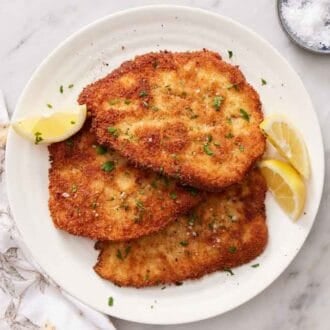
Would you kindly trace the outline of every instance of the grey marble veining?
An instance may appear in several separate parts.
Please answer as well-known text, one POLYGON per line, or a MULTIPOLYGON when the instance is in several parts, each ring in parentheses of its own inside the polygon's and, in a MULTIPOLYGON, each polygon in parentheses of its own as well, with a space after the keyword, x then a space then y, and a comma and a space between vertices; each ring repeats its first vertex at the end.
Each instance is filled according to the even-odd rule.
POLYGON ((121 1, 101 0, 95 1, 83 0, 59 1, 43 0, 0 0, 0 87, 5 92, 10 113, 12 112, 19 96, 33 71, 55 46, 74 31, 98 18, 118 10, 142 5, 162 3, 196 6, 226 15, 250 27, 266 39, 284 55, 301 77, 312 98, 321 124, 326 152, 326 178, 323 198, 315 225, 303 248, 291 265, 272 285, 254 299, 242 306, 221 316, 197 323, 175 326, 150 326, 113 319, 119 330, 166 329, 180 330, 187 329, 232 329, 243 330, 247 329, 284 330, 321 330, 330 329, 330 218, 329 213, 330 195, 330 57, 307 53, 291 43, 282 31, 275 11, 276 1, 254 0, 247 1, 235 0, 210 0, 154 1, 133 0, 121 1))

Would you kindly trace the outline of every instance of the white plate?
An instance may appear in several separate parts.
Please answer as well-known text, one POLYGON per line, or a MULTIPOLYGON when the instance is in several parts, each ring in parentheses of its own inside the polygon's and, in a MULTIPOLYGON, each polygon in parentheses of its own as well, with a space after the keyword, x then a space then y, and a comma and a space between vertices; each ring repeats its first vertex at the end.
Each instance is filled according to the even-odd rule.
POLYGON ((55 108, 74 103, 83 86, 109 72, 125 60, 150 51, 165 50, 182 51, 208 48, 219 52, 228 60, 227 50, 232 50, 234 55, 230 62, 239 65, 249 81, 260 93, 266 115, 275 112, 285 113, 303 134, 310 154, 312 175, 308 185, 308 197, 305 214, 296 225, 288 219, 268 194, 267 201, 267 220, 270 236, 269 243, 265 252, 250 264, 234 269, 234 277, 221 271, 198 280, 185 282, 183 286, 168 287, 164 290, 158 287, 144 289, 120 288, 99 278, 92 269, 97 257, 97 252, 93 250, 93 241, 71 236, 54 228, 48 211, 48 169, 49 165, 47 147, 35 146, 21 138, 11 131, 8 138, 6 165, 9 200, 16 223, 28 247, 39 264, 65 290, 85 303, 105 313, 128 320, 147 323, 170 324, 189 322, 208 318, 225 312, 249 300, 273 282, 293 259, 305 241, 315 218, 321 197, 324 177, 324 153, 319 125, 309 97, 300 79, 278 52, 253 32, 227 18, 197 9, 168 6, 154 6, 125 11, 102 19, 88 26, 65 41, 46 59, 34 74, 21 96, 14 114, 15 118, 34 114, 41 109, 48 111, 45 103, 52 103, 55 108), (107 301, 109 296, 114 296, 114 307, 108 307, 107 301), (261 86, 261 77, 268 81, 267 86, 261 86), (64 85, 64 94, 59 93, 59 85, 64 85), (251 268, 253 263, 261 263, 259 268, 251 268), (73 82, 74 89, 65 88, 73 82))

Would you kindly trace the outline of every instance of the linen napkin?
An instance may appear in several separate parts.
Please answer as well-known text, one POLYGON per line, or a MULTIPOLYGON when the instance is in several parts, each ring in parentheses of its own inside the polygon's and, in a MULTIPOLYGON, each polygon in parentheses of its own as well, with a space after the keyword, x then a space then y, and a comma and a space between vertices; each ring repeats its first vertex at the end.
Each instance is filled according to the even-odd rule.
POLYGON ((86 306, 67 294, 46 275, 39 268, 29 254, 15 226, 10 210, 6 194, 4 169, 5 151, 5 144, 8 120, 7 112, 2 94, 0 89, 0 329, 31 330, 39 329, 56 330, 70 330, 115 329, 109 317, 86 306))

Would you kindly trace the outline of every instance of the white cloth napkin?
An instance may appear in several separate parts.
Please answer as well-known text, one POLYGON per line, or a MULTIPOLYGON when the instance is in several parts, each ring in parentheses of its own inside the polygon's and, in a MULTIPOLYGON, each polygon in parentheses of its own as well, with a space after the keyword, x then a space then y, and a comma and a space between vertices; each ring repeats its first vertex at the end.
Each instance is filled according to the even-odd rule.
MULTIPOLYGON (((10 212, 5 189, 4 163, 5 153, 5 126, 1 125, 0 130, 0 329, 23 330, 29 329, 70 330, 115 329, 108 316, 93 310, 79 302, 67 294, 44 274, 33 261, 25 247, 16 228, 10 212)), ((0 99, 0 119, 2 123, 6 117, 4 104, 0 99)))

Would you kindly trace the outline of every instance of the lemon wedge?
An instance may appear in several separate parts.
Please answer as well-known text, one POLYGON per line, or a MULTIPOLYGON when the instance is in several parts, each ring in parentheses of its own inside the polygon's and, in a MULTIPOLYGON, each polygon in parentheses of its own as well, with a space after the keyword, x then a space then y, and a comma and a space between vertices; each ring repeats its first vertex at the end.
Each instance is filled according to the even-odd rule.
POLYGON ((264 160, 259 163, 259 167, 266 180, 268 187, 281 207, 286 213, 289 216, 294 220, 298 219, 304 209, 306 192, 305 185, 301 177, 293 167, 287 163, 279 160, 275 160, 264 160))
POLYGON ((310 174, 310 170, 309 159, 307 149, 304 142, 302 137, 298 131, 289 123, 286 120, 283 116, 274 115, 267 118, 262 122, 260 126, 273 146, 276 148, 280 155, 288 160, 292 165, 304 178, 308 179, 310 174))
POLYGON ((80 105, 82 106, 77 106, 73 109, 57 111, 47 116, 32 117, 20 120, 17 121, 11 124, 14 129, 18 134, 27 139, 32 141, 36 144, 49 144, 65 140, 80 130, 86 120, 87 110, 86 105, 80 105))

